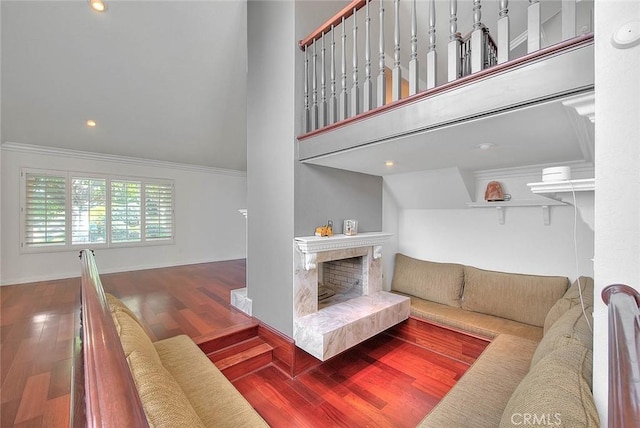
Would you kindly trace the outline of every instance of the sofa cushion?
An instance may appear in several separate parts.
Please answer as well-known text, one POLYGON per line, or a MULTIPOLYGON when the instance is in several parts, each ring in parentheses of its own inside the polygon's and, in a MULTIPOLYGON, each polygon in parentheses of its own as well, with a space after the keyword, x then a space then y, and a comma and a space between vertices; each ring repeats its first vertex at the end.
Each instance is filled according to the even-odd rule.
POLYGON ((569 285, 569 281, 567 277, 528 275, 490 271, 464 266, 465 274, 464 292, 462 300, 462 308, 467 310, 501 317, 543 328, 547 314, 551 308, 565 293, 569 285))
POLYGON ((419 426, 433 428, 494 428, 498 426, 504 409, 515 389, 527 373, 532 355, 536 346, 536 342, 518 337, 502 334, 493 341, 454 386, 436 406, 421 422, 419 426))
MULTIPOLYGON (((583 312, 582 307, 578 305, 563 314, 553 325, 544 336, 537 348, 531 362, 531 369, 547 355, 560 348, 570 345, 579 345, 592 351, 593 335, 590 325, 593 325, 591 313, 591 308, 586 309, 586 319, 583 312)), ((592 376, 592 367, 590 363, 588 367, 583 368, 583 372, 585 379, 591 388, 592 376)))
POLYGON ((549 311, 545 319, 544 328, 545 334, 551 327, 563 314, 576 305, 581 305, 581 295, 584 303, 585 307, 592 307, 594 299, 594 282, 592 278, 588 277, 579 277, 566 292, 561 299, 559 299, 549 311), (577 288, 579 284, 581 288, 577 288))
POLYGON ((531 340, 540 341, 543 336, 542 328, 507 319, 481 313, 468 311, 461 308, 457 308, 421 299, 413 296, 409 296, 411 300, 410 315, 474 334, 489 338, 493 338, 503 333, 521 337, 531 340))
POLYGON ((128 357, 133 351, 137 351, 149 358, 154 360, 159 363, 160 360, 156 350, 148 335, 144 331, 138 322, 131 318, 126 312, 121 311, 117 311, 111 314, 122 345, 125 356, 128 357))
POLYGON ((106 299, 110 309, 111 313, 118 312, 124 312, 130 316, 135 321, 142 326, 142 324, 138 318, 129 307, 124 304, 121 300, 109 293, 105 293, 106 299))
POLYGON ((205 426, 212 427, 244 427, 251 428, 255 427, 268 426, 250 404, 190 338, 184 335, 174 337, 158 341, 154 343, 163 365, 173 376, 189 399, 193 407, 205 426))
POLYGON ((599 427, 599 419, 590 388, 581 370, 592 357, 590 350, 579 345, 568 345, 549 354, 536 364, 517 387, 504 410, 500 424, 501 428, 523 426, 525 417, 529 417, 529 426, 560 426, 568 428, 599 427))
POLYGON ((150 426, 156 428, 193 427, 205 427, 178 384, 169 372, 157 361, 138 351, 133 351, 128 355, 127 360, 139 394, 147 420, 150 426))
POLYGON ((439 263, 415 259, 399 253, 396 256, 394 274, 392 284, 392 289, 403 293, 450 306, 460 307, 460 300, 464 279, 464 265, 449 263, 439 263))

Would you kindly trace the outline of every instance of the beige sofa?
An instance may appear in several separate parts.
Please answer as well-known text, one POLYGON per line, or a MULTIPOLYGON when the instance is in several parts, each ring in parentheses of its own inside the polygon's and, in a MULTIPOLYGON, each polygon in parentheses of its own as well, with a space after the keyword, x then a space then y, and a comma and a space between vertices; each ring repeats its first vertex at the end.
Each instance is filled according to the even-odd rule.
POLYGON ((251 427, 268 426, 255 410, 189 337, 182 335, 163 340, 152 342, 134 313, 116 297, 107 294, 107 299, 115 325, 150 427, 251 427))
POLYGON ((488 271, 458 264, 423 261, 397 254, 391 290, 411 297, 411 315, 488 338, 492 342, 446 396, 423 420, 419 426, 442 428, 461 427, 486 428, 531 426, 598 427, 599 421, 591 390, 592 368, 592 335, 593 279, 582 277, 572 285, 566 277, 551 277, 488 271))

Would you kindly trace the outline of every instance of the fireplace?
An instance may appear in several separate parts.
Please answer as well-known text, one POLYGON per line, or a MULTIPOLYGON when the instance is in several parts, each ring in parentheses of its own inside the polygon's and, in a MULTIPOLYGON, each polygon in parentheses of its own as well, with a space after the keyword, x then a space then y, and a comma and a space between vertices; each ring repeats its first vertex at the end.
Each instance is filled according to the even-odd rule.
POLYGON ((297 346, 319 359, 325 360, 408 318, 410 305, 407 297, 382 291, 382 271, 381 256, 382 244, 393 235, 385 233, 364 233, 353 236, 339 235, 331 237, 305 237, 295 238, 294 245, 295 272, 294 277, 294 338, 297 346))

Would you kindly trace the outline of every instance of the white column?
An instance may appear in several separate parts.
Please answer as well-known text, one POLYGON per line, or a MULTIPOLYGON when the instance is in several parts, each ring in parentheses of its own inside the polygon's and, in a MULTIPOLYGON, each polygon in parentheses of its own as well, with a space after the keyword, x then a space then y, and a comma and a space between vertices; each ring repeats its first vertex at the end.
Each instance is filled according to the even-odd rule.
POLYGON ((416 0, 412 0, 411 19, 411 54, 409 64, 409 95, 413 95, 417 93, 419 89, 418 68, 419 68, 417 42, 417 23, 416 0))
POLYGON ((383 0, 380 0, 379 15, 379 42, 378 65, 379 69, 377 79, 377 106, 383 106, 386 102, 386 87, 385 64, 384 39, 384 13, 383 0))
POLYGON ((353 84, 351 90, 351 116, 354 116, 360 113, 359 95, 358 78, 358 65, 357 42, 357 19, 356 10, 354 7, 353 14, 353 53, 352 57, 353 61, 353 72, 352 76, 353 84))
POLYGON ((529 0, 528 15, 528 19, 527 32, 528 36, 527 41, 527 52, 530 53, 539 50, 541 46, 541 22, 540 5, 539 0, 529 0))
POLYGON ((308 66, 308 46, 305 47, 304 72, 304 107, 303 128, 305 132, 309 132, 311 129, 310 117, 309 100, 308 66))
POLYGON ((312 95, 311 118, 311 129, 314 130, 318 129, 318 110, 317 87, 317 54, 316 41, 313 42, 312 67, 312 95))
POLYGON ((576 0, 562 0, 562 7, 561 11, 562 21, 562 41, 567 40, 572 38, 576 36, 577 31, 576 16, 576 0))
POLYGON ((338 108, 336 90, 336 72, 335 49, 335 29, 332 24, 331 31, 331 50, 330 71, 330 87, 329 114, 328 124, 336 123, 338 116, 338 108))
POLYGON ((400 66, 400 34, 399 11, 399 0, 394 0, 394 9, 395 13, 394 18, 394 67, 392 71, 392 102, 401 99, 401 88, 402 74, 400 66))
POLYGON ((326 91, 326 68, 325 55, 326 51, 325 44, 325 35, 323 31, 321 41, 321 55, 320 92, 320 109, 319 107, 320 114, 319 123, 319 127, 323 127, 327 125, 328 121, 326 91))
POLYGON ((497 22, 497 60, 499 64, 509 61, 510 49, 509 45, 510 43, 510 23, 508 13, 508 0, 500 0, 500 7, 499 18, 497 22))
POLYGON ((437 75, 436 71, 437 63, 436 40, 436 27, 435 4, 435 0, 430 0, 429 3, 429 47, 426 60, 426 74, 427 90, 436 87, 437 75))
POLYGON ((348 116, 348 105, 347 82, 346 59, 346 39, 345 20, 343 16, 341 26, 342 32, 341 37, 342 53, 341 72, 342 70, 341 79, 341 87, 342 87, 339 100, 340 106, 340 120, 345 120, 348 116))
POLYGON ((473 12, 474 20, 473 31, 471 37, 471 73, 475 73, 481 71, 483 68, 484 51, 485 49, 483 41, 483 32, 481 20, 481 7, 480 0, 473 0, 473 12))
POLYGON ((460 54, 460 36, 457 30, 457 0, 450 0, 450 16, 449 20, 450 24, 450 33, 448 47, 448 54, 447 58, 448 68, 448 82, 456 80, 460 75, 460 63, 461 59, 460 54))
POLYGON ((369 9, 369 1, 367 1, 366 6, 365 29, 365 78, 363 84, 363 111, 371 110, 373 106, 372 93, 373 89, 371 75, 371 53, 370 38, 371 36, 370 31, 371 21, 369 9))

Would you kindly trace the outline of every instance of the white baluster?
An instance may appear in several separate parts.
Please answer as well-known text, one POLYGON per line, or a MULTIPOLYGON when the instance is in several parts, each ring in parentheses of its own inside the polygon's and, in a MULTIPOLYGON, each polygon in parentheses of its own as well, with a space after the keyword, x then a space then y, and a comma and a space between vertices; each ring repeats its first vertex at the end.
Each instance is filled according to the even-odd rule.
POLYGON ((474 73, 481 71, 483 67, 485 52, 483 40, 483 25, 481 21, 481 0, 473 0, 473 6, 474 18, 473 31, 471 37, 471 72, 474 73))
POLYGON ((379 24, 380 29, 379 36, 379 70, 377 80, 377 106, 383 106, 386 102, 386 83, 385 68, 384 35, 384 13, 383 0, 380 0, 379 15, 379 24))
POLYGON ((562 41, 567 40, 572 38, 576 36, 577 31, 576 16, 576 0, 562 0, 562 8, 561 12, 562 16, 562 41))
POLYGON ((346 57, 346 40, 345 19, 346 18, 342 17, 342 33, 341 37, 342 53, 341 72, 342 70, 341 81, 341 86, 342 88, 339 101, 340 105, 340 120, 345 120, 348 116, 348 105, 347 82, 346 57))
POLYGON ((539 50, 541 46, 541 12, 539 0, 529 0, 530 4, 528 8, 527 31, 528 40, 527 41, 527 52, 530 53, 539 50))
POLYGON ((450 33, 448 47, 448 81, 450 82, 455 80, 461 76, 461 62, 462 58, 461 51, 461 37, 457 30, 457 0, 450 0, 450 33))
POLYGON ((336 92, 336 72, 335 49, 335 29, 332 24, 331 31, 331 53, 330 76, 330 93, 329 110, 329 124, 336 123, 338 116, 338 108, 336 92))
POLYGON ((394 8, 395 12, 394 21, 394 67, 392 71, 392 100, 395 101, 401 99, 401 93, 402 75, 400 65, 400 35, 399 12, 399 0, 394 0, 394 8))
POLYGON ((509 46, 510 42, 510 23, 508 13, 508 0, 500 0, 499 7, 500 7, 499 18, 497 22, 497 62, 500 64, 509 61, 510 50, 509 46))
POLYGON ((418 67, 417 31, 417 23, 416 0, 412 0, 411 21, 411 39, 410 43, 411 47, 411 52, 409 64, 409 95, 415 95, 419 90, 418 67))
POLYGON ((304 74, 304 108, 303 127, 305 132, 309 132, 311 130, 310 125, 310 118, 309 99, 308 68, 308 46, 305 47, 304 74))
POLYGON ((437 63, 436 40, 436 25, 435 4, 435 0, 430 0, 429 5, 429 49, 427 53, 426 74, 427 90, 436 87, 436 79, 437 75, 436 70, 437 63))
POLYGON ((318 110, 317 87, 317 51, 316 46, 317 44, 315 40, 313 43, 312 66, 312 95, 311 118, 311 124, 312 130, 318 129, 318 110))
POLYGON ((321 41, 321 72, 320 83, 321 81, 320 90, 320 119, 319 126, 322 127, 326 126, 328 121, 327 112, 326 87, 326 72, 325 51, 326 53, 325 44, 325 35, 323 31, 321 41))
POLYGON ((352 77, 353 83, 351 91, 351 116, 354 116, 360 113, 359 97, 358 76, 358 67, 357 44, 357 19, 356 10, 354 7, 353 14, 353 79, 352 77))
POLYGON ((365 29, 365 77, 363 85, 363 111, 371 110, 373 106, 372 94, 371 65, 370 31, 371 21, 369 9, 369 1, 367 1, 366 6, 365 29))

